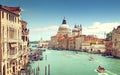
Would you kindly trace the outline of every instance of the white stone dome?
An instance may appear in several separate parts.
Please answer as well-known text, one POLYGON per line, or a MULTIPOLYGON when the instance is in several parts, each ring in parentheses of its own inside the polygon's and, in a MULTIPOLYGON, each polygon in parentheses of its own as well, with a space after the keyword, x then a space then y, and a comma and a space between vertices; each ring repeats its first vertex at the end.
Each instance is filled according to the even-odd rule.
POLYGON ((66 30, 67 29, 68 30, 69 29, 69 25, 65 24, 62 24, 59 28, 58 30, 66 30))
POLYGON ((78 32, 80 30, 77 28, 75 28, 71 31, 74 32, 78 32))
POLYGON ((66 34, 70 33, 69 25, 67 24, 65 19, 63 19, 62 23, 58 30, 58 33, 62 34, 66 34))

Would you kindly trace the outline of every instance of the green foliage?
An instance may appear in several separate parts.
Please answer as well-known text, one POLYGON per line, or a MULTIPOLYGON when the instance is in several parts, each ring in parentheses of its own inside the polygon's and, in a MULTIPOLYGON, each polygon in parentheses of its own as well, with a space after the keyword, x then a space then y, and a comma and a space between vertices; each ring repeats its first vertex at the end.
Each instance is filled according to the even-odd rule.
POLYGON ((112 40, 112 32, 110 32, 106 34, 106 41, 112 40))

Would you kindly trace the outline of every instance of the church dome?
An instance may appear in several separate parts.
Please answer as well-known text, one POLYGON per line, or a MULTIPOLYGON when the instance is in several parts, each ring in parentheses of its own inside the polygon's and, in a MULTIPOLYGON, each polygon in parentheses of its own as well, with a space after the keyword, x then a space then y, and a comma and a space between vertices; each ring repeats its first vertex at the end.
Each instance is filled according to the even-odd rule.
POLYGON ((69 33, 70 29, 69 30, 69 25, 67 25, 65 18, 64 18, 62 22, 62 25, 59 27, 58 32, 58 33, 65 34, 69 33))
POLYGON ((73 28, 72 32, 78 32, 80 30, 77 28, 73 28))
POLYGON ((67 24, 62 24, 59 28, 58 30, 66 30, 67 29, 68 31, 69 27, 67 24))
POLYGON ((73 32, 79 32, 79 26, 77 25, 75 25, 72 31, 73 32))

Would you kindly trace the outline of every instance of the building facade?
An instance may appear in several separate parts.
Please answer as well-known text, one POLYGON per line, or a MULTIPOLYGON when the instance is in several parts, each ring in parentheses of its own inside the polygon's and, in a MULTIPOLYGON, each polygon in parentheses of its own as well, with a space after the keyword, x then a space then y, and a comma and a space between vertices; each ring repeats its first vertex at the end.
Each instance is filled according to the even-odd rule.
MULTIPOLYGON (((104 45, 103 41, 104 40, 100 41, 101 39, 98 39, 96 36, 92 35, 83 35, 82 32, 82 27, 81 23, 80 25, 74 25, 74 29, 73 27, 72 31, 70 31, 71 29, 70 30, 69 26, 66 21, 65 18, 64 18, 62 22, 62 24, 58 29, 58 33, 55 35, 51 37, 51 39, 49 43, 49 47, 53 49, 57 49, 68 50, 78 50, 90 52, 97 52, 99 47, 102 47, 99 44, 100 43, 103 45, 102 48, 104 48, 104 45), (99 43, 97 44, 95 43, 99 43)), ((101 50, 99 51, 103 52, 103 50, 101 50)))
POLYGON ((58 29, 58 31, 56 35, 52 36, 51 35, 51 39, 48 45, 49 48, 56 49, 67 49, 68 48, 67 42, 68 44, 67 40, 63 41, 63 38, 65 38, 71 35, 70 29, 68 24, 67 23, 65 18, 64 18, 61 25, 58 29), (66 45, 67 47, 67 48, 65 47, 66 45), (66 41, 66 42, 65 43, 65 41, 66 41), (64 42, 64 43, 63 44, 63 42, 64 42), (61 43, 62 43, 62 44, 61 45, 61 43))
POLYGON ((112 32, 112 47, 113 51, 112 49, 112 55, 116 57, 119 57, 120 59, 120 27, 119 25, 116 29, 114 28, 112 32))
MULTIPOLYGON (((24 45, 22 45, 26 42, 23 42, 22 37, 23 36, 22 31, 21 16, 21 11, 20 7, 11 7, 0 5, 0 75, 18 75, 18 73, 23 66, 24 66, 23 64, 24 62, 24 64, 28 62, 27 55, 25 58, 23 48, 24 45), (24 61, 25 60, 27 61, 24 61)), ((28 46, 27 46, 25 50, 27 49, 28 51, 28 46)))
POLYGON ((48 48, 48 41, 44 41, 41 37, 39 44, 39 46, 37 47, 44 48, 48 48))
POLYGON ((22 48, 21 46, 22 50, 21 53, 22 55, 20 57, 22 65, 22 67, 25 67, 27 64, 29 60, 29 29, 27 27, 27 22, 22 20, 21 19, 22 31, 22 37, 21 35, 22 43, 22 48))

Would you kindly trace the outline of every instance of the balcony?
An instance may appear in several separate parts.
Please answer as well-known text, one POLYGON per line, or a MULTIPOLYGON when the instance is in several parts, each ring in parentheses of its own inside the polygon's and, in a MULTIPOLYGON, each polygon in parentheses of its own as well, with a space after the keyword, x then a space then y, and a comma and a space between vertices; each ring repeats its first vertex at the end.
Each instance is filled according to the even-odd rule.
POLYGON ((29 33, 29 29, 26 28, 22 30, 22 34, 24 35, 28 35, 29 33))

